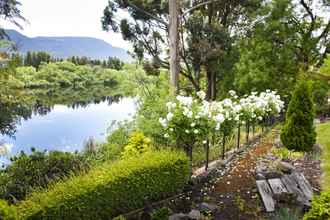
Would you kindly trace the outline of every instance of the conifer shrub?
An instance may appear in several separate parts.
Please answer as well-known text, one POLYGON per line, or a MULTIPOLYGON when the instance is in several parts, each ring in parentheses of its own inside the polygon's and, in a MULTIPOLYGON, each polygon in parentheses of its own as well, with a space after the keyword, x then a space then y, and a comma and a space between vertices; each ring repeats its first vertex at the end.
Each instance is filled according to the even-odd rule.
POLYGON ((314 110, 314 105, 312 97, 311 87, 309 82, 305 80, 300 80, 297 84, 291 98, 287 111, 286 116, 286 120, 281 133, 281 140, 284 146, 291 150, 300 151, 311 151, 314 144, 316 140, 316 134, 314 124, 313 125, 315 115, 314 110))
POLYGON ((108 219, 138 208, 142 208, 149 203, 155 201, 165 198, 174 194, 182 189, 189 179, 189 173, 188 160, 183 152, 164 151, 158 151, 146 152, 139 157, 135 157, 110 163, 106 163, 100 166, 92 168, 88 173, 72 177, 70 179, 55 184, 45 191, 36 192, 30 195, 28 199, 18 204, 17 210, 21 219, 73 219, 77 220, 81 219, 108 219))

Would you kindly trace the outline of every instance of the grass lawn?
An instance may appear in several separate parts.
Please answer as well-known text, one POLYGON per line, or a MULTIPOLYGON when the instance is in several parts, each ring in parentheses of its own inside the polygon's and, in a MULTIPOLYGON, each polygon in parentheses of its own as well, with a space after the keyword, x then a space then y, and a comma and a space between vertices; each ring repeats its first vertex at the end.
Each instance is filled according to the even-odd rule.
POLYGON ((322 157, 322 168, 324 175, 322 179, 322 184, 323 190, 329 190, 330 188, 330 121, 326 123, 317 125, 316 129, 317 131, 317 142, 322 145, 323 150, 322 157))

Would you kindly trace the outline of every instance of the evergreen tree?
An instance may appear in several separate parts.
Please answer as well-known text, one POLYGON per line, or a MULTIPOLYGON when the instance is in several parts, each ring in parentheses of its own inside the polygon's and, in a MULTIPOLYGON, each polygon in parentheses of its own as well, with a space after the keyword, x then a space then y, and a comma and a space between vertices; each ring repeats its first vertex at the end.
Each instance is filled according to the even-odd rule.
POLYGON ((314 144, 316 140, 316 135, 315 128, 313 123, 314 119, 314 106, 310 82, 306 80, 302 80, 297 82, 297 84, 291 98, 286 115, 286 121, 281 133, 281 140, 288 149, 300 151, 311 151, 314 144))

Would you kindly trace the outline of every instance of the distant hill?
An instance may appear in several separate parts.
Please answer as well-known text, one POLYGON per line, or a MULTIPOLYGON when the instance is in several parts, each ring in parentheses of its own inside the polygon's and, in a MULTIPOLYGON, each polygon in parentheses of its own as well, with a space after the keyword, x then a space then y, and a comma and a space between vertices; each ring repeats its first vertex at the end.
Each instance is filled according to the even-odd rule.
POLYGON ((130 57, 124 49, 120 48, 114 47, 108 43, 103 40, 95 38, 87 37, 38 37, 30 38, 14 30, 5 30, 10 39, 17 44, 19 52, 25 53, 28 51, 44 51, 49 53, 58 58, 66 58, 72 56, 84 56, 89 57, 95 59, 105 59, 110 56, 119 58, 124 61, 130 60, 130 57))

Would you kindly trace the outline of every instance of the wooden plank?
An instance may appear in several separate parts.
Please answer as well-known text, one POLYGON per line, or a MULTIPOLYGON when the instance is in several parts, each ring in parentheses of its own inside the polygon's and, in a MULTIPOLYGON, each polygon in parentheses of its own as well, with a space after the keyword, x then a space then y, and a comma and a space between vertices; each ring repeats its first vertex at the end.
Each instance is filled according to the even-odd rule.
POLYGON ((298 187, 302 192, 306 198, 310 201, 312 200, 313 195, 313 191, 311 186, 307 180, 305 178, 303 174, 296 172, 295 172, 291 174, 295 181, 297 182, 298 186, 298 187))
POLYGON ((257 180, 256 182, 258 190, 260 194, 266 210, 267 212, 271 212, 275 211, 275 202, 273 198, 272 197, 272 192, 266 180, 257 180))
POLYGON ((281 180, 278 178, 271 178, 273 179, 268 179, 268 182, 274 194, 279 194, 288 192, 281 180))
POLYGON ((297 197, 297 201, 303 204, 308 205, 310 204, 309 200, 307 199, 303 193, 298 187, 298 183, 297 183, 292 175, 292 174, 290 175, 283 175, 283 177, 281 179, 282 183, 284 184, 287 189, 289 193, 292 193, 296 195, 297 197))

